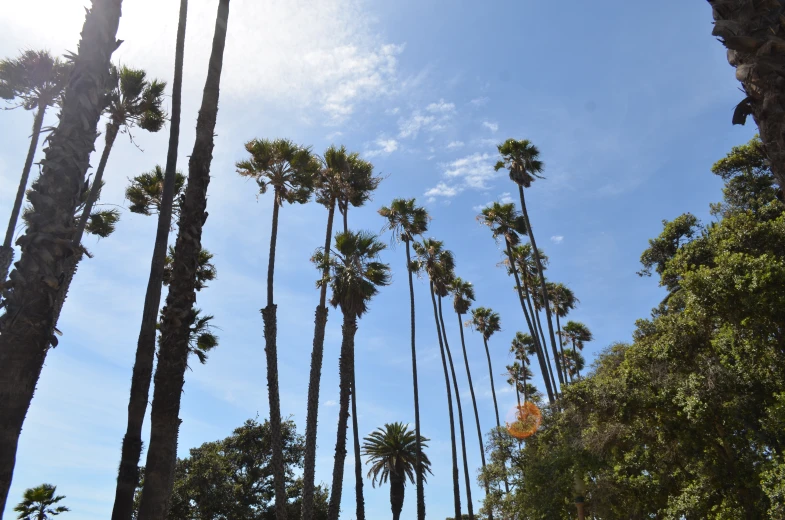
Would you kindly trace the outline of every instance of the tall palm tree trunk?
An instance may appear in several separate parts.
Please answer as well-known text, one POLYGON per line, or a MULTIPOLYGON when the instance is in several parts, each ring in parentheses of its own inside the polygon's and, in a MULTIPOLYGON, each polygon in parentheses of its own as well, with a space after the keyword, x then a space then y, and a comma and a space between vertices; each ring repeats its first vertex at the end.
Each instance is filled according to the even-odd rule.
MULTIPOLYGON (((554 313, 556 316, 558 341, 559 345, 559 351, 561 359, 564 360, 564 354, 562 333, 560 325, 559 313, 554 313)), ((562 368, 564 380, 566 382, 568 377, 566 365, 565 367, 563 362, 562 364, 562 368)))
POLYGON ((461 444, 467 500, 467 505, 469 520, 474 520, 473 505, 471 494, 471 480, 469 472, 466 447, 464 423, 462 413, 462 407, 457 379, 452 358, 443 317, 442 306, 442 297, 440 296, 438 300, 438 309, 440 325, 446 351, 455 393, 458 416, 458 420, 461 444))
POLYGON ((148 401, 153 369, 158 315, 162 291, 163 274, 172 217, 172 209, 175 190, 176 170, 180 125, 185 32, 187 19, 188 0, 180 0, 180 7, 176 45, 169 141, 162 194, 155 241, 141 324, 132 376, 126 432, 123 439, 114 504, 112 514, 112 520, 132 520, 134 495, 139 479, 139 464, 142 447, 142 429, 148 401))
POLYGON ((29 176, 37 148, 43 122, 48 103, 39 100, 39 104, 34 120, 30 144, 17 191, 12 212, 10 217, 3 244, 0 250, 0 285, 6 281, 10 267, 13 261, 13 246, 12 241, 20 213, 29 178, 29 176))
POLYGON ((283 460, 283 452, 277 358, 277 307, 274 303, 273 296, 275 255, 277 239, 279 212, 281 197, 276 188, 274 200, 267 280, 267 306, 261 310, 264 326, 265 350, 271 437, 271 458, 275 495, 275 511, 277 520, 286 520, 287 516, 286 506, 287 498, 285 483, 285 470, 283 460))
POLYGON ((390 478, 390 496, 391 508, 393 516, 393 520, 400 520, 400 517, 404 501, 405 487, 405 476, 400 476, 395 473, 391 473, 390 478))
POLYGON ((406 240, 406 264, 408 275, 410 302, 411 342, 414 401, 415 427, 416 441, 415 472, 416 478, 417 512, 418 520, 425 520, 425 507, 423 477, 421 464, 422 456, 421 436, 420 429, 419 396, 415 336, 415 303, 413 281, 413 274, 410 268, 411 263, 410 244, 410 240, 406 240))
POLYGON ((557 379, 554 376, 553 368, 545 339, 545 335, 543 331, 539 311, 535 308, 532 307, 529 293, 524 281, 524 287, 527 294, 527 300, 530 307, 530 312, 534 315, 537 328, 540 338, 544 338, 541 344, 544 348, 544 351, 550 378, 552 382, 555 395, 558 398, 560 386, 563 385, 563 381, 560 369, 560 365, 555 345, 552 345, 554 353, 554 358, 557 365, 558 380, 559 384, 556 383, 557 379))
MULTIPOLYGON (((507 242, 506 247, 508 259, 512 273, 513 273, 521 307, 523 311, 528 327, 533 338, 535 340, 536 352, 542 375, 546 388, 550 403, 555 402, 553 391, 546 361, 543 353, 544 347, 538 340, 538 335, 535 327, 527 309, 523 290, 518 272, 514 261, 510 244, 507 242)), ((490 363, 490 355, 489 357, 489 365, 490 363)))
POLYGON ((433 282, 430 282, 430 289, 433 306, 434 317, 436 326, 443 368, 447 394, 452 454, 452 466, 454 493, 455 519, 461 518, 460 488, 459 481, 459 475, 455 434, 455 429, 452 398, 450 386, 450 381, 442 336, 442 330, 439 323, 439 317, 433 282))
MULTIPOLYGON (((462 351, 465 364, 472 403, 474 413, 479 445, 479 449, 481 457, 482 468, 485 470, 486 464, 482 432, 479 417, 475 394, 473 389, 473 385, 466 347, 461 314, 457 314, 458 321, 461 340, 462 351)), ((486 482, 485 487, 486 496, 490 490, 486 482)), ((492 513, 489 512, 489 520, 493 520, 492 513)))
POLYGON ((339 366, 339 411, 334 463, 332 488, 328 508, 328 520, 339 520, 346 453, 347 435, 349 411, 351 392, 351 370, 353 362, 355 336, 357 329, 357 319, 344 312, 342 332, 343 333, 339 366))
MULTIPOLYGON (((328 309, 326 303, 327 285, 325 282, 320 289, 320 300, 315 313, 315 327, 309 381, 305 441, 302 510, 301 520, 312 520, 314 506, 315 466, 316 448, 321 371, 323 362, 324 340, 326 326, 328 315, 328 309)), ((325 263, 322 274, 324 280, 329 274, 329 258, 335 209, 335 200, 329 207, 324 250, 325 258, 325 263)))
POLYGON ((74 226, 74 217, 97 134, 97 126, 103 108, 102 95, 108 78, 111 55, 118 46, 116 35, 120 17, 122 0, 95 0, 86 17, 73 70, 65 90, 58 128, 50 136, 41 175, 33 185, 29 197, 33 210, 27 230, 17 242, 23 251, 20 260, 10 275, 11 286, 4 289, 4 313, 0 318, 0 365, 2 372, 0 379, 0 511, 4 510, 12 478, 19 435, 46 357, 54 326, 54 300, 67 259, 74 252, 71 242, 74 226))
POLYGON ((744 124, 747 115, 752 115, 758 127, 773 174, 781 189, 785 190, 785 88, 782 84, 779 64, 785 59, 785 50, 781 43, 785 35, 785 24, 782 18, 783 3, 779 0, 760 1, 740 0, 708 0, 711 6, 715 24, 712 34, 720 39, 728 50, 727 57, 730 64, 736 68, 736 78, 740 81, 747 96, 737 107, 733 117, 733 124, 744 124))
POLYGON ((151 415, 151 435, 145 470, 145 481, 138 516, 138 520, 164 520, 167 516, 174 479, 178 440, 180 403, 187 365, 190 328, 194 320, 195 286, 203 225, 207 218, 206 206, 219 97, 219 90, 229 13, 229 0, 219 0, 212 48, 202 100, 197 121, 194 148, 190 158, 188 182, 180 210, 178 233, 172 265, 172 276, 165 305, 161 314, 161 336, 151 415))
MULTIPOLYGON (((483 334, 483 339, 488 363, 490 380, 493 400, 496 419, 497 428, 500 428, 500 421, 494 383, 493 374, 492 364, 487 341, 483 334)), ((509 493, 509 484, 505 477, 505 489, 506 493, 509 493)))
POLYGON ((531 242, 536 264, 537 264, 540 286, 542 300, 546 315, 550 340, 553 352, 556 353, 556 345, 549 300, 547 292, 546 284, 542 262, 526 207, 523 187, 520 184, 518 185, 522 211, 526 225, 528 235, 531 242))

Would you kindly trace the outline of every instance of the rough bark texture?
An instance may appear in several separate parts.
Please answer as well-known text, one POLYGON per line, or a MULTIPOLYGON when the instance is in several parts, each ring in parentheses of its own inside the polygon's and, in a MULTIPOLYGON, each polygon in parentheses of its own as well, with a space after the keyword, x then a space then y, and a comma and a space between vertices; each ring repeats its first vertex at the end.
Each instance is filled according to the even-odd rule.
POLYGON ((139 478, 139 464, 142 447, 142 429, 148 402, 153 369, 158 316, 161 297, 165 261, 172 216, 172 211, 175 188, 177 155, 179 145, 184 49, 188 4, 188 0, 180 0, 180 8, 176 44, 169 141, 161 204, 153 253, 132 377, 128 410, 127 428, 123 440, 112 516, 112 520, 132 520, 134 494, 139 478))
MULTIPOLYGON (((483 470, 485 469, 486 465, 482 432, 479 417, 475 394, 473 388, 473 383, 466 348, 461 314, 456 314, 458 319, 462 350, 468 381, 475 419, 482 465, 483 470)), ((489 520, 493 520, 492 512, 489 512, 488 517, 489 520)), ((486 496, 489 490, 486 482, 485 487, 486 496)))
POLYGON ((189 330, 195 317, 194 311, 196 278, 203 226, 207 218, 206 206, 219 97, 219 90, 229 11, 229 0, 220 0, 204 92, 197 122, 194 148, 190 158, 188 182, 180 210, 178 233, 172 265, 172 277, 166 302, 161 314, 161 336, 151 415, 151 436, 145 469, 145 482, 139 510, 139 520, 164 520, 168 513, 173 485, 177 450, 180 404, 188 355, 189 330))
POLYGON ((459 388, 450 349, 443 317, 442 306, 442 298, 439 296, 438 306, 439 320, 445 348, 447 355, 452 381, 454 389, 458 414, 458 421, 461 440, 461 445, 467 500, 467 507, 469 520, 474 520, 473 503, 471 493, 471 478, 469 472, 464 424, 462 413, 462 407, 459 388))
POLYGON ((399 520, 404 502, 405 486, 405 478, 394 473, 390 474, 390 498, 393 520, 399 520))
POLYGON ((785 19, 783 15, 785 0, 707 0, 711 6, 715 24, 712 34, 718 37, 728 50, 727 55, 729 63, 736 68, 736 78, 740 81, 747 96, 737 107, 733 117, 733 124, 744 124, 747 115, 752 115, 759 129, 766 153, 771 162, 771 169, 781 189, 785 189, 785 19))
POLYGON ((17 242, 23 252, 3 292, 5 312, 0 318, 0 441, 0 512, 4 509, 12 477, 19 436, 51 341, 54 324, 54 298, 60 284, 67 258, 75 253, 71 242, 75 224, 73 216, 78 206, 85 175, 97 135, 97 125, 103 107, 102 95, 109 76, 110 57, 117 47, 116 34, 121 13, 122 0, 95 0, 86 17, 73 70, 65 90, 59 125, 49 138, 41 176, 33 185, 29 197, 33 210, 27 230, 17 242))
POLYGON ((48 104, 45 100, 40 100, 34 121, 29 149, 24 165, 17 192, 2 247, 0 247, 0 284, 4 283, 7 278, 11 263, 13 262, 13 246, 12 242, 27 187, 29 176, 37 148, 44 117, 48 104))
POLYGON ((342 330, 343 334, 339 364, 339 410, 332 485, 328 509, 328 520, 339 520, 346 453, 347 434, 351 388, 351 369, 353 364, 354 342, 357 326, 356 318, 348 314, 344 314, 342 330))
POLYGON ((356 520, 365 520, 365 515, 363 486, 362 463, 360 448, 356 398, 357 394, 356 387, 356 379, 355 374, 356 370, 353 356, 351 379, 352 388, 351 393, 353 437, 353 445, 355 456, 355 480, 356 502, 356 520))
MULTIPOLYGON (((323 363, 324 341, 325 332, 328 315, 328 309, 326 305, 327 284, 323 284, 320 291, 320 300, 315 313, 315 327, 309 379, 305 442, 302 509, 301 520, 311 520, 313 516, 314 501, 316 444, 317 436, 321 371, 323 363)), ((325 266, 322 272, 323 278, 329 275, 329 259, 335 208, 335 201, 329 208, 324 250, 325 258, 325 266)))
POLYGON ((460 488, 459 479, 459 473, 457 459, 457 454, 453 408, 452 397, 450 386, 450 381, 441 330, 436 299, 433 282, 430 282, 430 289, 433 306, 434 317, 436 326, 444 374, 448 401, 448 407, 451 441, 452 470, 454 493, 455 518, 461 518, 460 488))
POLYGON ((417 372, 417 364, 415 335, 415 303, 413 281, 413 274, 409 267, 411 263, 410 241, 406 240, 406 266, 408 274, 410 302, 411 339, 413 383, 414 395, 415 428, 416 438, 416 452, 415 463, 417 507, 418 520, 425 520, 425 515, 424 484, 421 463, 422 452, 420 426, 419 401, 418 379, 417 372))

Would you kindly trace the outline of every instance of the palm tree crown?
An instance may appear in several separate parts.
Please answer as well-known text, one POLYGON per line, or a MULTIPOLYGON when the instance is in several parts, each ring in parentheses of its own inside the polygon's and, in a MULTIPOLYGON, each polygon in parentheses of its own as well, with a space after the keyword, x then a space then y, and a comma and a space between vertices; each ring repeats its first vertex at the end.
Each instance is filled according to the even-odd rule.
POLYGON ((419 273, 426 272, 434 286, 434 290, 438 296, 443 297, 449 293, 449 286, 454 277, 454 269, 455 265, 454 256, 451 251, 444 249, 442 241, 431 239, 425 239, 421 243, 415 242, 413 246, 417 259, 412 267, 419 273))
POLYGON ((112 65, 110 79, 113 86, 108 95, 106 111, 110 119, 109 125, 129 128, 136 126, 151 132, 157 132, 162 128, 167 116, 161 107, 166 83, 158 80, 148 81, 144 70, 138 69, 132 69, 124 66, 118 69, 112 65))
POLYGON ((343 179, 347 176, 350 168, 350 155, 344 146, 337 147, 332 145, 325 151, 321 167, 315 177, 314 187, 316 194, 316 201, 329 209, 334 204, 341 198, 344 187, 343 179))
POLYGON ((494 167, 496 171, 503 169, 509 170, 510 179, 514 182, 526 188, 530 187, 532 182, 537 178, 542 179, 543 163, 539 159, 539 149, 527 139, 522 140, 508 139, 497 147, 502 159, 498 161, 494 167))
POLYGON ((572 321, 568 321, 563 330, 563 332, 565 343, 568 341, 573 343, 578 350, 583 350, 585 343, 593 340, 593 335, 586 325, 580 322, 572 321))
POLYGON ((520 241, 520 235, 526 235, 526 230, 525 221, 522 215, 515 207, 514 203, 503 204, 495 202, 481 210, 481 214, 477 218, 479 221, 490 228, 495 240, 502 238, 511 246, 517 245, 520 241))
POLYGON ((428 228, 428 223, 430 218, 425 208, 417 206, 415 198, 409 199, 405 199, 397 198, 392 201, 389 207, 383 207, 379 210, 379 214, 388 220, 383 228, 392 232, 394 239, 405 242, 409 242, 413 240, 415 236, 424 234, 428 228))
POLYGON ((483 335, 483 339, 487 340, 496 332, 501 331, 499 314, 493 311, 489 308, 481 307, 477 307, 472 312, 472 318, 471 323, 474 328, 483 335))
POLYGON ((563 284, 561 283, 557 283, 547 282, 546 285, 551 305, 556 315, 561 318, 565 317, 579 302, 573 291, 563 284))
POLYGON ((511 344, 510 352, 514 354, 515 358, 525 366, 530 365, 531 359, 528 357, 536 354, 536 345, 531 335, 520 332, 517 332, 511 344))
MULTIPOLYGON (((156 165, 153 170, 141 174, 131 179, 129 185, 126 189, 125 196, 130 203, 128 210, 132 212, 148 216, 159 213, 162 203, 164 172, 160 165, 156 165)), ((186 180, 185 175, 178 171, 175 178, 174 197, 172 211, 175 216, 179 215, 179 200, 185 186, 186 180)))
POLYGON ((473 286, 470 282, 462 280, 460 277, 455 277, 450 285, 450 289, 453 294, 453 304, 455 312, 460 315, 466 314, 469 310, 473 301, 475 300, 475 294, 473 286))
POLYGON ((29 488, 24 492, 23 499, 13 510, 19 513, 18 520, 44 520, 60 514, 69 511, 68 507, 62 506, 52 507, 66 497, 64 496, 55 496, 56 486, 49 484, 43 484, 34 488, 29 488))
MULTIPOLYGON (((413 483, 416 460, 416 440, 415 433, 408 429, 407 425, 396 422, 377 429, 364 439, 363 454, 368 458, 367 463, 372 465, 367 476, 372 479, 372 485, 383 484, 387 482, 391 475, 403 476, 413 483)), ((420 463, 424 481, 426 473, 431 473, 431 464, 426 454, 422 452, 420 463)), ((420 444, 422 448, 427 448, 428 439, 420 436, 420 444)))
POLYGON ((16 107, 22 107, 27 110, 33 110, 42 105, 46 106, 57 103, 66 83, 72 67, 70 63, 65 63, 54 57, 47 51, 40 51, 26 50, 17 58, 0 61, 0 98, 10 102, 18 100, 16 107))
POLYGON ((314 186, 315 175, 319 168, 319 164, 308 148, 299 146, 287 139, 254 139, 245 144, 246 151, 251 154, 251 158, 237 163, 237 171, 240 175, 253 178, 257 182, 261 194, 265 194, 269 186, 273 188, 276 196, 275 203, 280 206, 285 202, 292 203, 304 203, 309 200, 314 186))

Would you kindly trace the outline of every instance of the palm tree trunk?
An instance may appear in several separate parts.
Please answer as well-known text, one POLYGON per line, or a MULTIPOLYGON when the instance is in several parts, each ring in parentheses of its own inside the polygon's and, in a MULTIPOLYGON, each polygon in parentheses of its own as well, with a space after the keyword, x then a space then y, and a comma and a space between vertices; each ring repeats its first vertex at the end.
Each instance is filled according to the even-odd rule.
POLYGON ((411 343, 414 399, 416 446, 415 468, 417 501, 417 512, 418 520, 425 520, 425 507, 423 477, 421 464, 422 456, 420 425, 419 402, 416 350, 415 339, 415 303, 413 283, 413 274, 410 268, 411 263, 410 246, 410 240, 406 240, 406 266, 408 274, 410 301, 411 343))
MULTIPOLYGON (((527 299, 530 306, 530 311, 535 318, 535 323, 538 330, 539 337, 543 339, 541 345, 544 349, 545 356, 548 368, 550 378, 552 382, 555 396, 558 397, 559 393, 559 389, 563 382, 560 370, 560 365, 557 358, 556 360, 559 385, 555 384, 557 380, 554 376, 553 369, 548 351, 544 333, 542 327, 539 312, 531 307, 531 303, 529 296, 528 289, 524 289, 527 291, 527 299)), ((554 346, 554 353, 555 351, 555 344, 554 346)), ((556 354, 554 354, 556 359, 556 354)))
POLYGON ((178 233, 172 265, 172 277, 165 305, 161 314, 161 335, 151 415, 151 436, 146 462, 144 484, 138 516, 138 520, 163 520, 167 516, 174 479, 177 451, 180 403, 187 365, 190 328, 194 319, 195 290, 198 254, 201 250, 202 229, 207 217, 206 206, 219 97, 219 90, 229 13, 229 0, 219 0, 214 36, 202 101, 196 127, 196 137, 190 158, 188 182, 180 210, 178 233))
POLYGON ((44 117, 49 104, 40 100, 34 121, 32 132, 31 140, 17 192, 2 248, 0 248, 0 284, 5 282, 11 265, 13 261, 13 247, 12 242, 14 233, 20 213, 25 194, 32 165, 37 148, 44 117))
POLYGON ((459 389, 456 375, 447 338, 446 328, 444 322, 442 308, 442 297, 440 296, 438 300, 438 309, 440 325, 451 374, 455 394, 458 413, 458 421, 461 440, 461 444, 467 499, 467 505, 469 520, 474 520, 473 503, 471 495, 471 480, 468 467, 468 462, 466 448, 464 424, 462 414, 462 408, 459 389))
POLYGON ((442 336, 442 330, 439 324, 439 317, 433 282, 430 282, 430 289, 433 306, 434 317, 436 326, 442 361, 447 394, 452 454, 452 467, 454 491, 454 496, 455 518, 461 518, 460 490, 455 433, 455 429, 452 398, 450 386, 450 381, 442 336))
MULTIPOLYGON (((558 344, 559 342, 559 347, 560 359, 562 360, 566 359, 564 357, 563 342, 562 333, 560 325, 560 319, 559 313, 553 313, 556 315, 557 329, 557 334, 559 339, 558 344)), ((562 368, 564 381, 566 382, 568 378, 567 369, 562 362, 562 368)))
POLYGON ((112 514, 112 520, 131 520, 133 512, 134 493, 139 481, 139 464, 142 447, 142 428, 146 412, 153 369, 158 315, 161 297, 164 268, 172 216, 172 210, 175 187, 177 157, 179 141, 185 32, 187 19, 188 0, 180 0, 180 7, 176 46, 169 143, 155 242, 133 370, 128 410, 127 429, 123 439, 114 504, 112 514))
POLYGON ((500 426, 500 421, 494 382, 492 365, 487 339, 483 336, 484 345, 486 352, 489 370, 489 374, 494 405, 495 413, 497 428, 501 427, 500 426))
POLYGON ((522 406, 521 405, 520 394, 520 390, 519 388, 517 378, 515 382, 516 398, 518 407, 522 406))
POLYGON ((551 345, 555 356, 556 354, 556 344, 550 308, 550 304, 547 292, 543 266, 530 221, 526 207, 523 187, 518 185, 522 211, 538 270, 542 302, 545 309, 550 339, 551 345))
POLYGON ((357 393, 356 389, 356 385, 354 356, 352 356, 351 379, 351 383, 352 389, 351 394, 351 398, 353 434, 353 445, 354 449, 356 505, 356 520, 365 520, 363 485, 362 464, 360 448, 356 398, 357 393))
MULTIPOLYGON (((323 362, 324 340, 328 311, 326 304, 327 284, 323 283, 320 292, 320 300, 315 312, 315 328, 309 380, 305 443, 302 508, 301 520, 312 520, 314 506, 315 467, 316 448, 321 371, 323 362)), ((323 279, 329 275, 329 259, 335 208, 335 201, 333 201, 329 208, 324 250, 325 258, 325 266, 322 272, 323 279)))
MULTIPOLYGON (((537 331, 527 310, 520 278, 514 260, 510 244, 506 241, 506 250, 512 273, 513 273, 521 307, 523 311, 530 332, 535 342, 537 356, 543 378, 550 403, 554 403, 555 401, 547 366, 543 353, 544 347, 539 343, 537 331)), ((498 422, 498 410, 497 412, 497 424, 498 422)), ((490 355, 489 357, 489 365, 490 363, 490 355)))
POLYGON ((12 478, 19 436, 42 369, 54 327, 54 300, 67 259, 74 251, 71 243, 74 227, 73 215, 78 205, 86 171, 97 134, 97 126, 103 108, 102 95, 108 78, 111 55, 117 47, 116 34, 120 17, 122 0, 95 0, 86 17, 74 70, 65 89, 58 127, 50 136, 41 175, 33 185, 28 197, 34 209, 24 235, 16 241, 23 252, 16 268, 9 276, 11 286, 4 289, 4 313, 0 317, 0 363, 3 373, 0 383, 0 511, 4 510, 12 478))
POLYGON ((393 520, 399 520, 404 502, 405 486, 405 476, 399 476, 391 472, 390 479, 390 496, 391 508, 393 516, 393 520))
POLYGON ((780 43, 785 36, 785 25, 782 20, 782 1, 709 0, 715 22, 712 34, 720 39, 728 50, 727 55, 729 63, 736 68, 736 78, 741 82, 747 98, 740 103, 733 116, 733 124, 744 124, 747 114, 752 115, 758 127, 774 175, 780 188, 785 190, 785 108, 785 92, 777 64, 781 63, 785 54, 780 43))
POLYGON ((274 199, 267 280, 267 306, 261 310, 264 326, 265 350, 271 437, 271 458, 275 495, 276 520, 287 520, 287 497, 285 483, 285 470, 283 460, 283 452, 277 358, 277 307, 274 303, 273 296, 274 270, 280 204, 282 200, 277 189, 274 199))
MULTIPOLYGON (((482 431, 479 418, 475 394, 473 389, 473 385, 469 363, 466 348, 461 314, 457 314, 463 355, 470 391, 475 419, 482 465, 483 470, 485 470, 486 464, 483 441, 482 431)), ((485 488, 486 496, 489 491, 488 486, 486 481, 485 488)), ((489 512, 489 520, 493 520, 492 512, 489 512)))
POLYGON ((339 366, 339 411, 334 463, 332 489, 330 497, 327 516, 328 520, 339 520, 346 453, 347 434, 349 410, 351 393, 351 368, 353 363, 354 347, 354 341, 357 328, 356 318, 344 312, 342 332, 343 333, 339 366))

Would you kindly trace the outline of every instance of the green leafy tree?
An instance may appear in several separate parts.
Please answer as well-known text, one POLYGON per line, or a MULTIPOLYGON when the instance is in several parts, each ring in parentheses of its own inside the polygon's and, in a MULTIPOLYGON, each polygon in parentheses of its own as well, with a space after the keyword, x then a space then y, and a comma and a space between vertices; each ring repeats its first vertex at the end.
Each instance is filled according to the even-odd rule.
MULTIPOLYGON (((341 308, 343 316, 342 339, 339 367, 339 414, 333 473, 332 491, 330 497, 328 519, 337 520, 339 516, 342 491, 344 465, 346 454, 346 438, 354 365, 354 340, 358 326, 356 321, 367 312, 370 301, 378 292, 379 288, 390 284, 390 267, 379 260, 379 254, 386 248, 374 235, 367 232, 349 232, 335 235, 335 247, 330 260, 330 277, 321 280, 321 284, 329 284, 332 290, 331 305, 341 308)), ((319 266, 325 262, 325 255, 320 251, 315 257, 315 261, 319 266)))
POLYGON ((416 205, 416 199, 394 199, 388 207, 383 207, 379 210, 379 214, 386 219, 385 229, 392 232, 394 240, 405 244, 407 274, 409 285, 411 342, 414 406, 417 459, 415 465, 417 508, 418 520, 425 520, 424 477, 421 471, 421 439, 416 349, 415 334, 415 305, 413 279, 414 273, 412 268, 411 247, 415 237, 422 236, 428 229, 429 216, 426 209, 416 205))
POLYGON ((415 476, 418 472, 425 478, 426 474, 431 472, 431 464, 426 454, 421 451, 423 447, 427 447, 428 438, 415 439, 415 434, 403 423, 397 422, 385 424, 385 426, 374 431, 364 439, 363 453, 367 458, 367 462, 371 467, 368 472, 368 478, 372 478, 372 485, 390 483, 390 498, 393 520, 399 520, 403 505, 406 481, 415 483, 415 476))
POLYGON ((71 55, 69 61, 75 63, 62 97, 59 124, 49 136, 41 173, 27 194, 33 210, 25 233, 15 242, 21 249, 21 255, 2 290, 4 313, 0 317, 0 364, 3 368, 3 376, 0 380, 0 511, 5 508, 14 468, 19 436, 53 337, 56 320, 56 300, 69 259, 73 256, 74 212, 79 203, 90 155, 94 147, 99 119, 104 107, 103 95, 108 81, 111 55, 117 48, 116 34, 121 10, 121 0, 107 0, 94 4, 87 13, 76 55, 71 55))
POLYGON ((278 379, 277 350, 277 307, 274 302, 274 281, 275 259, 279 219, 279 211, 285 202, 290 204, 307 202, 311 196, 319 167, 319 163, 308 148, 300 146, 286 139, 255 139, 245 143, 245 148, 251 157, 237 163, 237 172, 242 176, 254 179, 258 186, 260 194, 265 194, 271 188, 273 192, 273 203, 272 226, 267 276, 267 301, 262 313, 264 324, 265 348, 269 405, 273 439, 273 465, 276 475, 276 498, 281 505, 278 520, 285 520, 286 512, 283 506, 286 494, 282 463, 278 440, 280 433, 280 403, 278 379))
MULTIPOLYGON (((219 97, 221 75, 229 14, 229 0, 219 0, 213 42, 197 125, 193 152, 190 157, 187 186, 182 200, 178 222, 178 232, 172 264, 172 271, 166 303, 161 313, 161 336, 151 413, 151 436, 147 456, 145 482, 139 506, 139 520, 161 520, 168 513, 175 475, 177 438, 181 421, 179 417, 181 398, 190 347, 189 341, 197 315, 194 309, 199 257, 202 231, 207 218, 206 206, 219 97)), ((159 238, 164 223, 159 222, 159 238)))
POLYGON ((56 505, 66 497, 62 495, 55 495, 56 491, 56 486, 49 484, 43 484, 34 488, 29 488, 24 492, 23 499, 13 510, 20 514, 16 517, 20 520, 46 520, 65 512, 71 511, 67 507, 56 505))
POLYGON ((26 190, 29 177, 40 136, 46 111, 49 107, 58 105, 71 69, 71 63, 61 61, 46 51, 27 50, 21 53, 17 58, 0 60, 0 97, 12 104, 12 108, 23 108, 27 110, 36 110, 33 125, 31 139, 4 240, 0 249, 0 285, 6 281, 9 269, 13 261, 13 238, 26 190))

